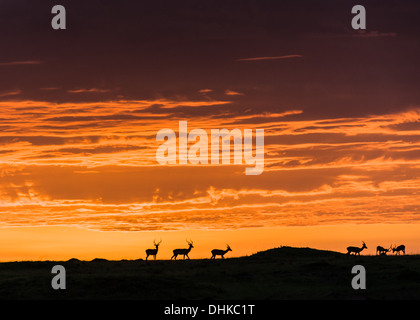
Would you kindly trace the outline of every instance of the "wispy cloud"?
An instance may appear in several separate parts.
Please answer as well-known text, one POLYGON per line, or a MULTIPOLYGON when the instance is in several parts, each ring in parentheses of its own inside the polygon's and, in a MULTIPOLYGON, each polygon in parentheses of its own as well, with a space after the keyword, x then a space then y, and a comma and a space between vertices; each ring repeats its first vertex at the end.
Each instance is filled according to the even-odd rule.
POLYGON ((386 32, 372 31, 358 30, 360 31, 357 34, 353 34, 352 37, 363 37, 367 38, 378 37, 393 37, 397 36, 397 33, 393 32, 386 32))
POLYGON ((10 66, 27 65, 36 65, 44 63, 42 61, 34 60, 26 60, 24 61, 18 61, 4 62, 0 62, 0 66, 10 66))
POLYGON ((225 94, 228 95, 232 96, 237 95, 242 95, 244 94, 236 91, 230 90, 225 90, 225 94))
POLYGON ((204 93, 202 94, 208 93, 214 91, 211 89, 203 89, 199 90, 199 93, 204 93))
POLYGON ((67 90, 67 92, 72 93, 104 93, 112 91, 109 89, 91 88, 88 89, 84 88, 80 88, 82 89, 67 90))
POLYGON ((418 125, 420 111, 417 107, 402 112, 359 117, 327 118, 308 118, 301 110, 255 113, 234 109, 234 102, 227 108, 211 108, 218 105, 226 107, 227 101, 198 101, 158 99, 154 100, 57 103, 34 101, 0 101, 0 211, 2 215, 0 226, 30 226, 35 221, 50 225, 75 225, 104 230, 150 230, 200 228, 242 228, 251 224, 265 226, 335 224, 351 222, 408 222, 418 220, 419 206, 418 187, 420 183, 420 129, 418 125), (188 118, 188 128, 265 129, 265 171, 256 181, 243 174, 243 167, 239 165, 198 165, 156 166, 156 133, 163 128, 177 129, 179 119, 185 119, 186 107, 205 107, 211 113, 202 113, 200 109, 193 109, 188 118))
POLYGON ((169 101, 161 100, 162 104, 161 109, 169 109, 181 107, 203 107, 212 106, 225 105, 231 103, 230 101, 169 101))
POLYGON ((275 56, 267 56, 259 57, 243 58, 235 60, 237 61, 254 61, 271 60, 276 60, 287 59, 296 58, 300 58, 304 57, 302 55, 294 54, 293 55, 275 56))
POLYGON ((12 91, 0 93, 0 97, 2 97, 14 95, 18 95, 23 91, 19 90, 15 90, 13 91, 12 91))

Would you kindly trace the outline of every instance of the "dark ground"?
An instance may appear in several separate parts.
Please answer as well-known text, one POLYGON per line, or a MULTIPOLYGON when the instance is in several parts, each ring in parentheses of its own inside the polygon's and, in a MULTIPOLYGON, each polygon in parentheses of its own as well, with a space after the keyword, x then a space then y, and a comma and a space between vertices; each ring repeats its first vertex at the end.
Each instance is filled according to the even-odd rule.
POLYGON ((327 300, 342 299, 420 299, 420 255, 390 256, 347 256, 341 253, 304 248, 280 247, 245 257, 220 260, 211 260, 207 259, 183 261, 160 260, 155 261, 133 260, 111 261, 96 259, 89 261, 81 261, 74 259, 67 261, 12 262, 0 263, 0 299, 81 299, 85 300, 102 299, 199 300, 203 299, 232 300, 322 299, 327 300), (350 272, 355 264, 363 265, 366 269, 366 290, 353 290, 350 281, 355 275, 350 272), (55 264, 62 264, 66 270, 66 290, 52 290, 51 281, 55 275, 50 272, 55 264))

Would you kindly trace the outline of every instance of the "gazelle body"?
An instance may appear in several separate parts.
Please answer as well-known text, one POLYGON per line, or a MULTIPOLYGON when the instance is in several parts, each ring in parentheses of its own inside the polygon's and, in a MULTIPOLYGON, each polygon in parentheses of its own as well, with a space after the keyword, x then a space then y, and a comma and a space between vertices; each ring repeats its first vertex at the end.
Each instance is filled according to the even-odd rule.
POLYGON ((189 246, 187 249, 174 249, 173 251, 173 255, 170 260, 175 259, 175 261, 178 255, 183 255, 183 259, 185 259, 185 256, 189 259, 188 253, 190 252, 193 247, 194 249, 193 242, 191 241, 186 240, 189 246))
POLYGON ((381 255, 387 255, 385 254, 391 250, 391 246, 389 249, 386 249, 380 246, 377 246, 376 252, 377 256, 378 254, 381 255))
POLYGON ((367 249, 366 243, 362 242, 363 243, 362 247, 358 248, 360 247, 355 247, 351 246, 347 247, 347 255, 350 255, 353 251, 354 255, 360 255, 360 253, 363 249, 367 249))
POLYGON ((155 246, 155 249, 147 249, 146 252, 146 261, 147 259, 150 255, 153 256, 154 256, 154 260, 156 260, 156 256, 158 252, 158 248, 160 244, 162 241, 161 239, 160 242, 156 243, 155 241, 153 242, 155 246))
POLYGON ((405 255, 405 245, 400 245, 400 246, 392 248, 394 254, 396 251, 399 255, 401 250, 405 255))
POLYGON ((233 251, 232 250, 229 245, 227 245, 227 249, 225 250, 218 249, 214 249, 211 251, 212 255, 213 256, 209 259, 216 259, 214 258, 218 255, 220 255, 222 259, 224 259, 224 255, 229 251, 233 251))

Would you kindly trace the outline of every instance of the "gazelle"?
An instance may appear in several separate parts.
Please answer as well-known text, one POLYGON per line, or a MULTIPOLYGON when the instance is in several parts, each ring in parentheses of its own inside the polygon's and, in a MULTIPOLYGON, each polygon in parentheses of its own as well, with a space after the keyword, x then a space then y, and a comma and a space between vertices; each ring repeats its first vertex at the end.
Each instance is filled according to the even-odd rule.
POLYGON ((392 249, 393 253, 397 252, 397 254, 401 254, 400 253, 401 250, 405 255, 405 245, 401 245, 397 247, 395 245, 392 249))
POLYGON ((186 240, 189 246, 189 248, 185 249, 174 249, 173 252, 173 256, 171 257, 171 261, 174 257, 175 261, 178 255, 183 255, 183 259, 185 259, 185 256, 189 259, 188 253, 190 252, 193 247, 194 249, 193 242, 191 241, 186 240))
POLYGON ((354 255, 357 255, 355 254, 360 255, 360 253, 363 249, 367 249, 367 246, 366 245, 362 240, 363 246, 359 248, 360 247, 356 247, 352 246, 347 247, 347 255, 350 255, 353 251, 354 255))
POLYGON ((384 248, 380 246, 377 246, 376 252, 377 256, 378 254, 381 255, 387 255, 385 254, 391 250, 391 247, 387 249, 384 248))
POLYGON ((155 249, 147 249, 146 252, 146 261, 149 255, 154 256, 154 260, 156 260, 156 256, 158 252, 158 248, 160 244, 162 241, 161 239, 157 244, 154 239, 153 244, 155 245, 155 249))
POLYGON ((214 249, 210 252, 212 253, 212 257, 209 259, 216 259, 214 258, 218 255, 220 255, 222 259, 224 259, 224 255, 229 251, 233 251, 232 250, 228 244, 227 245, 227 249, 225 250, 218 249, 214 249))

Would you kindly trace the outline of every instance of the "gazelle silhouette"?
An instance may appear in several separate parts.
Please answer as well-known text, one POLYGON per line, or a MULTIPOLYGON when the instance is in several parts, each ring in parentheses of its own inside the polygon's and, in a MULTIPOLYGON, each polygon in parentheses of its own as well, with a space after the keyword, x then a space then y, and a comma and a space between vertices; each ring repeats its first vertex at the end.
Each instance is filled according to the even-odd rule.
POLYGON ((174 249, 173 252, 173 256, 171 257, 171 261, 173 258, 175 261, 178 255, 183 255, 183 259, 185 259, 185 256, 189 259, 188 253, 190 252, 193 247, 194 249, 193 243, 190 239, 190 241, 186 240, 189 246, 189 248, 185 249, 174 249))
POLYGON ((401 250, 403 253, 404 255, 405 253, 405 245, 401 245, 397 247, 394 244, 394 248, 393 246, 392 250, 394 254, 396 251, 399 256, 401 250))
POLYGON ((378 254, 381 255, 387 255, 385 254, 391 250, 391 246, 389 249, 386 249, 381 246, 377 246, 376 252, 377 256, 378 254))
POLYGON ((347 247, 347 255, 350 255, 353 251, 354 255, 357 255, 355 254, 360 255, 360 253, 363 249, 367 249, 367 248, 366 244, 362 241, 363 244, 361 248, 352 246, 347 247))
POLYGON ((153 256, 154 256, 154 260, 156 260, 156 256, 158 252, 158 248, 159 246, 162 241, 160 238, 160 240, 157 244, 154 239, 153 244, 155 245, 155 249, 147 249, 146 252, 146 261, 150 255, 153 256))
POLYGON ((224 259, 224 255, 229 251, 233 251, 232 250, 228 244, 227 245, 227 249, 225 250, 218 249, 214 249, 210 252, 212 253, 212 257, 209 259, 216 259, 214 258, 218 255, 220 255, 222 259, 224 259))

